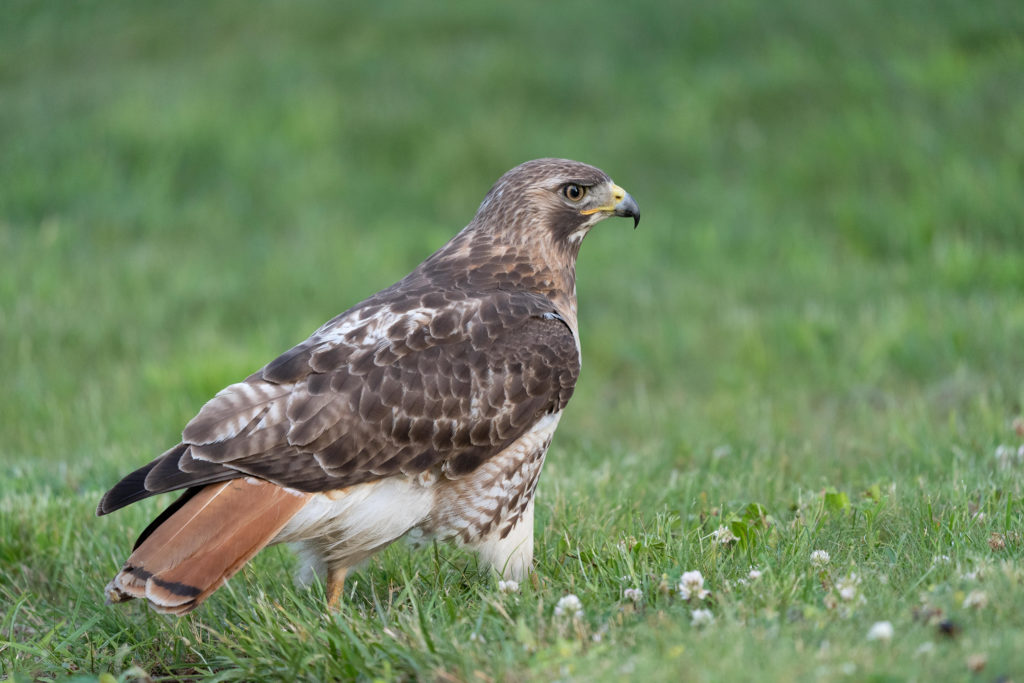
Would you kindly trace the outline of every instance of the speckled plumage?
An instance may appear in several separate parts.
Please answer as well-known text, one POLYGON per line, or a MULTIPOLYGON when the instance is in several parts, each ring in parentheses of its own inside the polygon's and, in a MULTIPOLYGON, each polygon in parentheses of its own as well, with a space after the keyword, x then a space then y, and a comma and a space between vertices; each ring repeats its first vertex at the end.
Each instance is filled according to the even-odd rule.
POLYGON ((188 490, 140 536, 135 552, 107 590, 112 601, 145 596, 159 609, 180 614, 193 608, 242 565, 226 560, 187 586, 179 581, 179 597, 155 595, 166 555, 174 555, 174 567, 189 561, 148 541, 172 526, 183 526, 176 537, 195 536, 223 522, 202 515, 212 485, 249 477, 250 486, 218 487, 218 508, 238 511, 234 526, 252 532, 244 520, 247 496, 267 496, 268 485, 290 492, 273 524, 267 522, 262 542, 298 542, 312 571, 335 577, 401 536, 452 538, 480 551, 482 557, 507 575, 521 577, 532 560, 532 500, 545 454, 562 411, 572 395, 580 368, 574 265, 582 238, 595 223, 609 215, 639 216, 635 202, 596 168, 567 160, 542 159, 524 164, 506 173, 488 193, 471 223, 406 277, 329 321, 310 337, 243 381, 223 389, 185 426, 181 443, 119 482, 101 499, 99 515, 159 492, 188 490), (586 189, 580 201, 569 198, 569 185, 586 189))

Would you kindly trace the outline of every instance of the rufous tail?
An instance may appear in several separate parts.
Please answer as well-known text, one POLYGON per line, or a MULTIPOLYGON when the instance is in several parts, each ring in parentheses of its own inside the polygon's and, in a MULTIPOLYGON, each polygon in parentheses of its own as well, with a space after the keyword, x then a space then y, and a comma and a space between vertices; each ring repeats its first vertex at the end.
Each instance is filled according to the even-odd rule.
POLYGON ((243 478, 209 485, 200 490, 141 541, 122 569, 105 588, 109 602, 119 602, 133 598, 144 598, 159 612, 182 615, 198 606, 276 536, 287 523, 307 502, 312 495, 288 489, 254 478, 243 478))

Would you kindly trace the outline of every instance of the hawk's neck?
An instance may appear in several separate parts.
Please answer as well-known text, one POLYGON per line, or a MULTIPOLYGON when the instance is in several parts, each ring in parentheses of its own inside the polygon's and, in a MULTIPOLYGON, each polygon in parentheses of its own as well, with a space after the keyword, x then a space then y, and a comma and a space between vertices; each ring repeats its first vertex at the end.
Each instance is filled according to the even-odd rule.
POLYGON ((542 295, 550 299, 559 313, 570 319, 575 329, 577 306, 576 302, 575 265, 577 248, 569 251, 558 248, 544 238, 524 239, 510 239, 505 235, 489 235, 479 233, 466 229, 419 266, 406 280, 422 280, 439 289, 458 289, 468 291, 490 291, 495 289, 530 292, 542 295))

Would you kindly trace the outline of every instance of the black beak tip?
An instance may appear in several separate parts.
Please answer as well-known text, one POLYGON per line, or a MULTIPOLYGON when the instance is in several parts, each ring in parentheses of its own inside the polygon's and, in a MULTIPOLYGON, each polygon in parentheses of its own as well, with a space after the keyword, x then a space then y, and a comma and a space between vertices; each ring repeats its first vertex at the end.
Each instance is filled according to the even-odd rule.
POLYGON ((615 206, 615 215, 623 217, 632 217, 634 220, 634 230, 638 226, 640 218, 640 210, 638 204, 630 195, 626 194, 624 198, 615 206))

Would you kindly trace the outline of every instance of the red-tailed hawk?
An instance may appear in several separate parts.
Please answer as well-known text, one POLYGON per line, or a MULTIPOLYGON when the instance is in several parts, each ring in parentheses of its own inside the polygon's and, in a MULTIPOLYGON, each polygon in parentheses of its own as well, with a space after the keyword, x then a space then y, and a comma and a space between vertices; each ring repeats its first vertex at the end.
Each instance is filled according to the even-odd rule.
POLYGON ((569 160, 543 159, 525 163, 504 174, 487 194, 472 221, 449 242, 401 280, 327 322, 310 337, 243 381, 224 388, 184 427, 181 443, 118 482, 100 501, 100 516, 152 495, 185 488, 185 492, 142 532, 130 557, 105 590, 110 602, 145 597, 158 611, 181 615, 195 608, 267 544, 282 542, 297 543, 306 581, 315 574, 326 580, 330 605, 338 601, 347 571, 402 536, 458 540, 506 577, 519 579, 529 571, 533 554, 533 496, 551 438, 578 379, 580 361, 574 264, 583 238, 596 223, 612 215, 640 218, 637 202, 598 168, 569 160))

